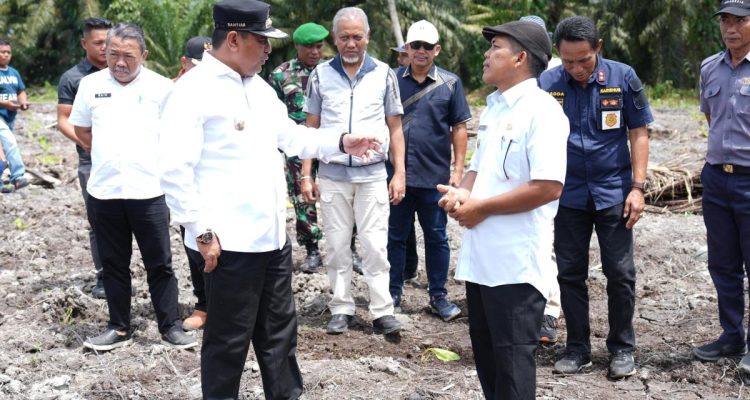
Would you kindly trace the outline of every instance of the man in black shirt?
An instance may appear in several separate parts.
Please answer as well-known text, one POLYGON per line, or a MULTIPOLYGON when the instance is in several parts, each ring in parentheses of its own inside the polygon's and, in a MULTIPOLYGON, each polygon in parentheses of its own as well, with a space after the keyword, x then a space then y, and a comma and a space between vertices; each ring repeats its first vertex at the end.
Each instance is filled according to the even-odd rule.
POLYGON ((72 126, 68 121, 81 79, 86 76, 107 67, 105 56, 105 42, 108 30, 112 27, 111 21, 101 18, 93 17, 85 20, 83 26, 83 36, 81 40, 81 44, 87 56, 78 64, 67 71, 61 76, 58 88, 58 104, 57 108, 58 128, 66 137, 76 143, 76 149, 79 157, 78 176, 90 225, 89 232, 90 246, 96 272, 96 283, 92 291, 92 296, 96 298, 105 298, 105 292, 101 275, 102 265, 96 244, 96 237, 93 228, 91 211, 88 205, 89 194, 85 188, 90 175, 91 167, 91 156, 81 146, 72 126))

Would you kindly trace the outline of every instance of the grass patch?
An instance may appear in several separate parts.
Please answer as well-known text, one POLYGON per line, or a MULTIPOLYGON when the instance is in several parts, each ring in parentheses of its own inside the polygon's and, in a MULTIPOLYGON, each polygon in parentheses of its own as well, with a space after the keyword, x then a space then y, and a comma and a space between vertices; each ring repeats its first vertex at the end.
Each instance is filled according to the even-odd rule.
POLYGON ((693 108, 699 106, 699 94, 697 89, 689 89, 675 88, 672 81, 668 80, 654 85, 646 85, 646 90, 647 96, 650 102, 651 106, 661 108, 693 108))
POLYGON ((48 102, 56 103, 58 99, 57 87, 52 85, 48 82, 45 82, 43 86, 37 86, 26 90, 29 102, 36 103, 50 103, 48 102))

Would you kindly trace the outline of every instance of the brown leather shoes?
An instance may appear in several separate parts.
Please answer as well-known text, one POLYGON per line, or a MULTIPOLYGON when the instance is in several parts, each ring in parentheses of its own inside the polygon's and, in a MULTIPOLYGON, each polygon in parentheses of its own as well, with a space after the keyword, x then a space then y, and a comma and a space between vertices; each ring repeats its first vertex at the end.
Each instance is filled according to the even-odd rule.
POLYGON ((206 322, 207 317, 207 313, 205 311, 195 310, 191 315, 183 321, 182 327, 185 331, 189 331, 198 330, 203 328, 206 322))

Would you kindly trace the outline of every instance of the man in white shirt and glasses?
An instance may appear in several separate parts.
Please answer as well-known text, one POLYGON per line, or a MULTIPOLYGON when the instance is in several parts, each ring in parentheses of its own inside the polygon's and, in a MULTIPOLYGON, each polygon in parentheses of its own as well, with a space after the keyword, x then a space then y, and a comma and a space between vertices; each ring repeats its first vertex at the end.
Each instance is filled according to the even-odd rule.
POLYGON ((87 205, 93 209, 93 223, 103 267, 103 280, 110 317, 107 329, 98 336, 86 339, 83 346, 99 351, 105 351, 130 343, 131 269, 132 235, 137 241, 147 274, 148 285, 163 341, 167 344, 179 348, 196 347, 197 341, 182 330, 179 314, 177 281, 172 269, 169 227, 169 213, 160 184, 158 170, 158 125, 162 102, 172 86, 172 81, 142 66, 148 54, 142 29, 135 24, 118 24, 107 33, 106 52, 107 68, 89 75, 81 80, 69 120, 83 149, 91 154, 92 163, 91 174, 86 187, 90 197, 87 205))
POLYGON ((185 227, 185 245, 201 253, 204 259, 208 317, 204 331, 201 353, 201 375, 203 396, 207 399, 238 398, 242 373, 251 340, 258 360, 266 399, 297 399, 303 391, 302 379, 296 359, 297 320, 291 287, 292 271, 291 245, 286 233, 286 181, 278 148, 288 155, 325 160, 344 151, 367 158, 380 145, 374 138, 346 135, 338 130, 314 132, 288 118, 286 108, 270 85, 258 74, 271 51, 270 38, 284 38, 286 34, 272 27, 269 4, 253 0, 223 0, 213 6, 215 27, 212 38, 213 49, 204 53, 202 62, 179 80, 165 103, 161 128, 162 185, 175 223, 185 227))
POLYGON ((480 119, 477 148, 467 173, 458 188, 442 185, 437 188, 446 194, 438 203, 466 229, 456 271, 456 279, 465 280, 469 315, 469 329, 478 375, 486 399, 534 399, 536 386, 535 350, 538 344, 547 288, 553 235, 552 224, 563 185, 566 167, 566 144, 569 131, 567 118, 555 99, 537 87, 536 79, 546 67, 551 55, 551 45, 546 32, 533 22, 514 21, 498 26, 484 28, 483 35, 492 45, 485 55, 483 80, 498 89, 487 98, 487 106, 480 119))

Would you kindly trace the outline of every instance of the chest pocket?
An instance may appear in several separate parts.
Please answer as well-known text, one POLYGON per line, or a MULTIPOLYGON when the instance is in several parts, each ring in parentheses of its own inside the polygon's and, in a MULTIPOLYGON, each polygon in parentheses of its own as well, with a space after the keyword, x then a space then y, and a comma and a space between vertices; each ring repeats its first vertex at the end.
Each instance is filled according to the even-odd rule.
POLYGON ((718 112, 719 102, 719 96, 721 86, 717 85, 712 85, 706 87, 703 92, 702 95, 705 102, 708 106, 709 112, 711 114, 715 114, 718 112))
POLYGON ((500 180, 520 180, 522 171, 522 165, 525 161, 522 139, 516 132, 511 131, 507 131, 500 141, 500 147, 497 173, 500 180))
POLYGON ((608 132, 606 131, 618 130, 622 127, 623 121, 622 122, 623 117, 622 113, 623 107, 623 96, 621 92, 619 93, 600 93, 597 108, 598 124, 598 128, 603 131, 608 132))

